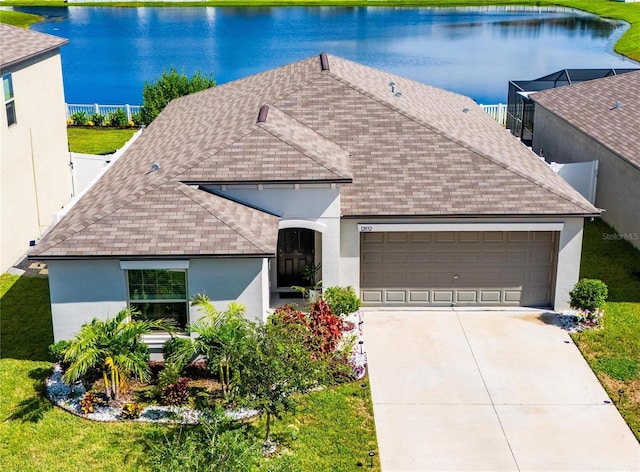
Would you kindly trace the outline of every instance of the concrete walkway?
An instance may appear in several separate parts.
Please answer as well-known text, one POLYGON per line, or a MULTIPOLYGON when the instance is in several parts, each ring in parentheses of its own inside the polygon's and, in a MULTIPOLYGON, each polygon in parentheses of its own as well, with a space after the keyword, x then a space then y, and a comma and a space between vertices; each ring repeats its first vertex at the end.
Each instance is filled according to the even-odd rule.
POLYGON ((365 311, 365 337, 381 464, 384 472, 426 471, 555 471, 640 471, 640 446, 566 332, 552 324, 553 315, 527 312, 441 310, 437 311, 380 311, 365 311))

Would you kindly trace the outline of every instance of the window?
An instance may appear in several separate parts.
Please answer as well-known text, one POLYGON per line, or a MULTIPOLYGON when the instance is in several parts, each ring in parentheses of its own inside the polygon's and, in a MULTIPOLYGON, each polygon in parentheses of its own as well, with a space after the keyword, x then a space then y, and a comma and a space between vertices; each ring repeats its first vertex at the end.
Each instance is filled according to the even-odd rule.
POLYGON ((129 304, 140 312, 134 319, 150 320, 167 319, 174 320, 181 329, 185 328, 188 322, 188 303, 186 281, 186 270, 172 269, 145 269, 143 270, 128 270, 129 304))
POLYGON ((15 103, 13 89, 12 78, 11 73, 2 77, 3 83, 4 97, 6 113, 8 127, 16 123, 15 103))

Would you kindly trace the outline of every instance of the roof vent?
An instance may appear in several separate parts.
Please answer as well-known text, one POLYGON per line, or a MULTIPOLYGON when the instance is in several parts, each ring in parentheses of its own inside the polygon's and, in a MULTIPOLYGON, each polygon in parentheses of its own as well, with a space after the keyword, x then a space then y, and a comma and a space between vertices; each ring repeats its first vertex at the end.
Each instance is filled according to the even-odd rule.
POLYGON ((468 113, 469 111, 469 109, 465 107, 465 108, 462 109, 463 114, 464 113, 468 113))
POLYGON ((320 58, 321 70, 324 71, 330 71, 328 57, 326 53, 325 54, 324 52, 320 54, 320 58))
POLYGON ((148 174, 158 171, 160 168, 160 164, 156 162, 154 162, 151 166, 150 170, 145 173, 148 174))
POLYGON ((265 104, 263 105, 262 105, 259 111, 257 122, 260 123, 265 123, 267 120, 267 118, 269 110, 269 106, 265 104))
POLYGON ((402 96, 402 93, 398 91, 399 92, 397 92, 393 95, 398 98, 402 96))
POLYGON ((395 85, 396 87, 395 81, 394 83, 393 81, 389 83, 389 85, 391 89, 391 93, 395 93, 395 85))
POLYGON ((610 108, 610 110, 614 110, 619 109, 623 107, 623 102, 620 101, 616 101, 614 107, 610 108))

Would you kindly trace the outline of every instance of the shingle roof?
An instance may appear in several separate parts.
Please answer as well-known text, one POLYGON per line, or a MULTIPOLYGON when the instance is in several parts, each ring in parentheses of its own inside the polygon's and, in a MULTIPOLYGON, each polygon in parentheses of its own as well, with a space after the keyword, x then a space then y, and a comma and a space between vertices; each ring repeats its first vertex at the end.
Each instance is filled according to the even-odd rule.
POLYGON ((354 183, 340 183, 342 216, 418 216, 591 215, 599 212, 469 98, 393 76, 334 56, 328 56, 329 70, 323 70, 317 56, 172 101, 128 150, 42 240, 32 253, 33 257, 136 254, 212 255, 274 253, 277 239, 277 218, 198 190, 186 190, 183 184, 287 181, 306 182, 314 180, 354 183), (265 120, 258 121, 259 109, 266 104, 270 107, 265 120), (243 233, 241 219, 246 218, 254 229, 243 233), (390 92, 389 82, 394 80, 399 97, 390 92), (160 170, 148 172, 153 162, 160 163, 160 170), (251 240, 258 249, 246 246, 251 240))
POLYGON ((529 95, 535 102, 566 121, 640 169, 640 71, 574 84, 529 95), (621 106, 615 107, 619 101, 621 106))
POLYGON ((0 24, 0 68, 3 69, 33 57, 57 48, 68 43, 68 40, 54 36, 33 31, 4 24, 0 24))

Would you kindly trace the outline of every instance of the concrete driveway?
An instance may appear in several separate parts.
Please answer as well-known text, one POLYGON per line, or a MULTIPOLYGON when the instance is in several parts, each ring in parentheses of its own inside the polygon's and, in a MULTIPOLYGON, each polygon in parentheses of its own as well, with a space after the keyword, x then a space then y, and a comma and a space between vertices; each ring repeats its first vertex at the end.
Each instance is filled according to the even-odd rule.
POLYGON ((381 463, 384 472, 409 471, 537 471, 640 471, 640 446, 566 332, 552 324, 552 315, 529 311, 478 311, 472 310, 408 311, 365 311, 365 338, 381 463))

